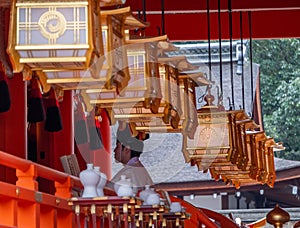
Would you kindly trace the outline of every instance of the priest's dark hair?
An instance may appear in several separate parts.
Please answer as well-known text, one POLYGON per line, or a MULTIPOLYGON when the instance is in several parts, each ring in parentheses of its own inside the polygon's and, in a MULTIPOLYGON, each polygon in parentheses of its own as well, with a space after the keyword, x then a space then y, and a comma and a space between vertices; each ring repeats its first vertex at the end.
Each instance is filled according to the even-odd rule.
POLYGON ((122 147, 129 146, 131 151, 131 158, 134 157, 139 157, 143 151, 144 146, 144 142, 133 136, 132 135, 131 131, 128 124, 127 123, 125 129, 121 130, 122 129, 118 129, 117 134, 117 141, 121 143, 122 145, 122 147))

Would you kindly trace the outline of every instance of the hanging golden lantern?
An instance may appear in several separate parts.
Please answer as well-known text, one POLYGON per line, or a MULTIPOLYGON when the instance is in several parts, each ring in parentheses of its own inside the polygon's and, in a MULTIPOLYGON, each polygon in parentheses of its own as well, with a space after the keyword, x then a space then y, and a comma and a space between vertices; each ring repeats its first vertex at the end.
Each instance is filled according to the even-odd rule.
POLYGON ((213 83, 213 82, 205 78, 203 73, 201 72, 197 72, 199 73, 182 73, 179 78, 180 80, 181 88, 183 88, 185 96, 183 97, 184 109, 184 118, 182 126, 182 131, 183 135, 188 137, 189 139, 193 140, 194 138, 195 133, 199 123, 198 120, 197 116, 196 97, 196 87, 203 86, 208 86, 210 87, 213 83))
POLYGON ((26 64, 33 70, 54 69, 66 69, 70 70, 79 69, 87 69, 94 58, 100 57, 103 53, 101 34, 98 29, 96 30, 94 25, 97 25, 100 13, 100 8, 96 5, 94 5, 95 1, 89 0, 84 1, 80 0, 74 0, 62 2, 57 0, 47 1, 34 0, 29 2, 27 1, 13 0, 11 10, 11 18, 9 34, 8 52, 13 66, 14 72, 21 72, 26 64))
POLYGON ((232 134, 233 144, 232 142, 231 157, 229 153, 227 157, 217 158, 209 164, 209 169, 212 176, 215 180, 222 179, 226 183, 232 183, 238 189, 243 181, 249 183, 257 181, 249 176, 250 172, 251 165, 255 158, 251 154, 248 148, 247 142, 248 142, 247 130, 256 128, 257 126, 254 121, 249 118, 243 110, 239 110, 237 111, 229 111, 228 113, 230 114, 229 118, 235 122, 231 121, 231 126, 233 130, 232 134), (231 160, 232 154, 234 154, 239 158, 239 162, 231 160))
POLYGON ((237 166, 237 164, 233 164, 223 159, 222 161, 217 159, 211 164, 209 169, 212 176, 216 181, 220 179, 227 183, 231 183, 237 188, 246 183, 255 183, 266 184, 270 187, 273 187, 276 177, 274 161, 274 150, 281 150, 284 148, 275 142, 272 138, 267 137, 263 131, 247 130, 245 138, 246 147, 243 147, 244 153, 249 154, 247 155, 249 162, 242 169, 237 166))
POLYGON ((130 75, 128 67, 128 62, 126 46, 125 45, 126 35, 125 31, 130 29, 143 28, 149 25, 148 24, 139 20, 133 16, 130 7, 125 7, 112 10, 101 10, 103 42, 105 55, 106 57, 103 63, 102 71, 106 69, 107 81, 105 86, 107 89, 111 89, 115 86, 118 94, 126 87, 130 79, 130 75))
POLYGON ((167 107, 165 103, 161 103, 163 96, 162 85, 161 87, 162 80, 160 77, 157 58, 158 42, 167 40, 167 36, 161 36, 157 37, 127 40, 127 47, 126 45, 129 66, 129 70, 131 78, 125 90, 123 91, 124 97, 119 97, 113 101, 112 108, 113 114, 113 118, 117 120, 127 120, 131 122, 141 121, 145 119, 148 121, 151 119, 159 117, 160 118, 167 114, 167 107), (128 104, 123 103, 127 101, 128 104), (128 103, 129 99, 131 103, 128 103))
POLYGON ((161 37, 148 38, 126 41, 127 64, 128 63, 127 67, 130 75, 130 81, 128 81, 128 85, 117 93, 116 90, 104 88, 100 88, 96 90, 88 90, 87 93, 90 94, 93 103, 103 107, 111 107, 117 103, 134 103, 143 102, 145 107, 150 108, 152 106, 152 111, 155 112, 155 106, 159 106, 161 95, 158 73, 157 58, 156 54, 157 48, 156 48, 158 40, 166 40, 166 36, 159 36, 161 37))
POLYGON ((168 103, 169 109, 169 113, 168 117, 164 121, 167 125, 170 121, 172 128, 178 129, 180 124, 182 115, 185 110, 183 100, 185 100, 184 95, 187 94, 185 90, 184 79, 180 80, 179 75, 180 77, 180 72, 197 69, 198 67, 190 63, 185 56, 167 57, 163 56, 158 59, 160 64, 160 74, 165 80, 165 87, 169 88, 167 93, 164 94, 164 100, 168 103))
POLYGON ((130 11, 129 7, 112 10, 101 10, 102 24, 102 31, 104 43, 105 57, 102 68, 100 72, 101 78, 105 78, 105 83, 97 86, 86 88, 91 99, 91 103, 102 107, 108 108, 112 106, 116 98, 121 96, 125 98, 125 89, 127 86, 130 79, 130 75, 129 71, 126 46, 127 32, 129 30, 148 26, 148 24, 141 21, 134 17, 130 11))
POLYGON ((199 169, 202 170, 206 170, 209 168, 209 164, 213 162, 215 158, 223 157, 227 158, 232 148, 232 131, 230 123, 229 114, 223 111, 219 111, 217 106, 213 106, 214 97, 210 93, 210 89, 208 93, 205 97, 206 104, 201 109, 197 111, 196 116, 197 117, 196 121, 197 123, 194 136, 193 138, 188 137, 187 135, 183 134, 183 153, 185 157, 186 162, 196 162, 199 169))
POLYGON ((250 135, 249 142, 250 152, 254 160, 251 165, 250 172, 249 176, 253 179, 255 179, 260 182, 268 184, 271 187, 273 187, 275 182, 276 177, 274 161, 274 150, 279 151, 285 148, 281 145, 276 143, 273 138, 267 137, 263 131, 253 132, 246 132, 250 135))
POLYGON ((124 30, 130 29, 134 29, 139 26, 146 26, 146 24, 141 22, 132 15, 129 7, 122 9, 103 11, 97 20, 97 29, 96 27, 97 34, 100 33, 101 41, 103 40, 104 45, 103 49, 104 55, 98 58, 95 58, 88 69, 81 70, 53 69, 46 69, 39 73, 40 75, 44 74, 47 79, 47 83, 51 84, 55 84, 65 90, 71 90, 102 89, 116 94, 125 87, 130 77, 128 73, 127 65, 127 61, 123 61, 124 57, 126 58, 127 54, 122 45, 123 45, 125 38, 124 30), (119 40, 114 42, 111 39, 119 40), (118 67, 115 65, 119 61, 118 67), (116 27, 114 23, 119 24, 116 27), (113 22, 113 26, 109 24, 113 22), (116 38, 116 33, 119 37, 116 38), (125 77, 118 77, 121 75, 125 77))
POLYGON ((265 178, 267 185, 271 186, 272 187, 274 186, 276 178, 276 174, 274 158, 275 157, 274 152, 283 150, 286 148, 280 143, 276 143, 272 137, 270 139, 269 137, 265 144, 265 154, 264 154, 266 162, 265 172, 266 174, 265 178))
MULTIPOLYGON (((185 82, 189 80, 194 81, 201 81, 204 83, 200 85, 206 85, 210 84, 209 80, 205 79, 201 72, 193 73, 180 73, 189 70, 193 70, 198 68, 187 61, 186 57, 182 56, 178 57, 158 57, 160 72, 162 92, 163 97, 160 104, 164 104, 165 108, 165 112, 162 118, 154 118, 150 121, 143 118, 135 120, 136 130, 148 132, 163 132, 180 133, 184 130, 183 128, 184 122, 186 122, 189 116, 185 114, 188 113, 190 108, 189 103, 192 103, 193 109, 191 109, 195 111, 195 102, 190 100, 188 97, 188 91, 194 91, 195 88, 189 88, 189 84, 185 82)), ((195 85, 193 83, 189 83, 192 85, 195 85)))
POLYGON ((168 87, 164 87, 164 83, 159 73, 159 64, 157 58, 158 52, 166 46, 161 44, 161 42, 167 42, 167 36, 158 36, 149 38, 131 39, 126 41, 126 48, 128 59, 128 67, 131 79, 125 89, 121 90, 121 94, 116 94, 113 90, 103 89, 94 90, 90 89, 86 91, 91 97, 91 102, 102 108, 106 108, 110 111, 112 124, 113 123, 118 120, 133 122, 154 119, 158 117, 161 118, 168 114, 168 108, 163 99, 165 93, 167 93, 168 87))

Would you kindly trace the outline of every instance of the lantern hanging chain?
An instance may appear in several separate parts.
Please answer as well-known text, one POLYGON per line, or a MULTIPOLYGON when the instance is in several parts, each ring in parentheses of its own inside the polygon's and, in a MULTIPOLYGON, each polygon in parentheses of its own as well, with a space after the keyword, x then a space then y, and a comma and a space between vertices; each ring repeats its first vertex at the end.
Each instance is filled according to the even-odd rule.
MULTIPOLYGON (((146 22, 146 0, 142 0, 142 7, 143 17, 143 21, 146 22)), ((144 38, 145 34, 145 28, 142 28, 140 34, 140 36, 143 36, 144 38)))
POLYGON ((242 83, 242 106, 244 110, 245 108, 245 93, 244 86, 245 82, 244 77, 244 58, 243 37, 243 14, 241 10, 240 12, 240 36, 241 48, 240 52, 241 50, 241 61, 242 73, 241 77, 242 83))
POLYGON ((219 59, 220 65, 219 69, 220 77, 220 90, 223 91, 223 79, 222 64, 223 66, 222 61, 222 37, 221 37, 222 35, 221 26, 222 28, 221 23, 221 7, 220 0, 218 0, 218 24, 219 46, 219 59))
POLYGON ((217 90, 218 104, 218 108, 221 109, 221 108, 224 109, 223 102, 223 93, 220 87, 221 86, 217 86, 217 90))
POLYGON ((212 71, 211 56, 211 38, 210 21, 210 9, 209 0, 206 1, 207 11, 207 25, 208 29, 207 27, 208 39, 208 56, 209 72, 209 79, 211 82, 212 78, 212 74, 211 69, 212 71))
POLYGON ((250 57, 250 68, 251 84, 251 100, 253 104, 254 95, 253 97, 253 86, 254 88, 253 81, 253 64, 252 47, 252 18, 251 11, 248 11, 249 28, 249 37, 250 41, 249 41, 250 57))
POLYGON ((232 103, 230 107, 231 110, 234 109, 235 105, 234 98, 234 89, 233 72, 233 55, 232 40, 233 36, 232 25, 232 11, 231 0, 228 0, 228 4, 229 18, 229 27, 230 45, 230 63, 231 81, 231 88, 232 96, 231 94, 232 102, 232 103))
MULTIPOLYGON (((138 15, 138 19, 142 20, 141 19, 141 14, 140 10, 137 10, 138 15)), ((137 28, 133 31, 136 33, 138 33, 140 29, 137 28)))
POLYGON ((142 0, 143 16, 143 21, 146 22, 146 0, 142 0))
POLYGON ((161 23, 162 31, 162 35, 165 35, 165 5, 164 0, 161 0, 161 17, 162 17, 161 21, 162 19, 161 23))
MULTIPOLYGON (((204 93, 200 96, 199 96, 197 101, 199 104, 203 102, 204 100, 204 96, 205 98, 206 94, 208 94, 210 88, 211 90, 211 87, 213 86, 209 85, 205 87, 207 88, 206 89, 204 93)), ((207 76, 207 74, 204 75, 207 76)))
POLYGON ((230 97, 227 97, 229 104, 229 110, 233 110, 233 105, 231 101, 230 97))

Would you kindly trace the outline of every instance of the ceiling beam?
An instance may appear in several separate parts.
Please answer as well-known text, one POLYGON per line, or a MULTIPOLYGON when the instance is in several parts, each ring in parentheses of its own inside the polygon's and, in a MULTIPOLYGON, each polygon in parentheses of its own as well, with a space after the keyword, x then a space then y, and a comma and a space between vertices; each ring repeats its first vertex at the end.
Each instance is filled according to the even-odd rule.
MULTIPOLYGON (((221 39, 226 40, 230 39, 229 32, 229 19, 228 21, 229 10, 228 3, 231 2, 232 22, 232 39, 238 39, 242 38, 247 39, 251 36, 254 39, 287 38, 300 38, 300 26, 296 26, 296 22, 300 21, 300 5, 298 1, 292 0, 258 0, 244 1, 238 0, 224 1, 220 1, 221 23, 221 36, 219 36, 218 23, 218 0, 210 0, 209 3, 211 38, 213 40, 221 39), (240 12, 243 12, 243 35, 240 34, 240 12), (251 22, 252 34, 249 34, 249 29, 248 12, 251 12, 251 22)), ((150 23, 150 27, 142 31, 147 36, 157 36, 163 30, 171 41, 207 40, 207 33, 208 29, 207 24, 207 8, 206 1, 192 0, 181 1, 165 0, 163 9, 161 3, 163 1, 155 0, 127 0, 124 6, 129 6, 136 16, 140 15, 141 19, 146 15, 146 21, 150 23), (162 8, 165 15, 162 18, 162 8), (146 3, 144 8, 143 3, 146 3)), ((13 0, 0 0, 0 7, 10 8, 13 0)))
MULTIPOLYGON (((232 0, 230 1, 220 1, 220 7, 221 11, 228 11, 229 7, 229 2, 231 2, 231 7, 232 11, 263 11, 289 9, 287 10, 300 9, 299 1, 291 0, 263 0, 265 1, 257 0, 246 1, 236 0, 232 0)), ((206 1, 192 0, 179 1, 169 0, 164 0, 164 8, 165 12, 172 11, 193 11, 206 12, 207 8, 206 1)), ((143 11, 143 2, 145 2, 146 13, 150 13, 152 11, 162 11, 162 6, 161 1, 157 0, 127 0, 126 5, 130 6, 133 11, 143 11)), ((218 0, 209 0, 209 7, 211 12, 217 12, 219 7, 218 6, 218 0)))
MULTIPOLYGON (((300 38, 300 26, 295 26, 295 22, 300 20, 300 9, 296 10, 281 10, 265 11, 241 12, 234 12, 231 14, 232 18, 232 33, 230 36, 229 21, 229 16, 227 12, 221 14, 221 26, 219 31, 219 19, 217 13, 210 13, 210 40, 229 40, 230 38, 239 40, 252 38, 253 39, 289 38, 300 38)), ((162 25, 162 16, 159 14, 151 14, 147 15, 147 21, 151 25, 142 32, 147 36, 155 36, 160 35, 162 26, 170 41, 181 41, 208 40, 208 30, 207 15, 204 13, 189 13, 164 14, 164 25, 162 25)))

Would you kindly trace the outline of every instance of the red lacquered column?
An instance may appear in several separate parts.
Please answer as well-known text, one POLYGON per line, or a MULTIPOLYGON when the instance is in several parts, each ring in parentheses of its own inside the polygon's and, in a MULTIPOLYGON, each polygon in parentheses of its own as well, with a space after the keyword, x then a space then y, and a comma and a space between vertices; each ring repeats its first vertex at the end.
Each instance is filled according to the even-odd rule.
POLYGON ((49 133, 49 135, 51 135, 53 141, 53 145, 52 149, 53 154, 52 158, 55 159, 52 161, 53 167, 52 165, 53 168, 58 170, 62 170, 62 166, 60 162, 60 157, 64 155, 68 155, 74 153, 74 144, 73 121, 73 100, 72 91, 64 91, 64 94, 63 101, 59 103, 59 104, 61 115, 63 129, 61 131, 54 133, 49 133))
MULTIPOLYGON (((10 109, 6 112, 0 114, 0 150, 8 153, 22 158, 26 158, 27 152, 27 135, 26 131, 27 127, 26 112, 26 99, 27 95, 26 91, 26 83, 23 79, 21 74, 15 74, 12 79, 8 79, 8 83, 10 95, 11 103, 10 109)), ((14 170, 9 170, 2 167, 0 172, 1 178, 5 179, 10 182, 14 183, 16 179, 14 170)))
POLYGON ((90 158, 92 160, 93 160, 94 165, 100 166, 101 168, 101 172, 104 172, 107 176, 108 179, 111 179, 112 172, 111 149, 111 137, 110 122, 109 117, 106 111, 102 109, 101 116, 100 129, 104 148, 98 150, 92 151, 90 158))

